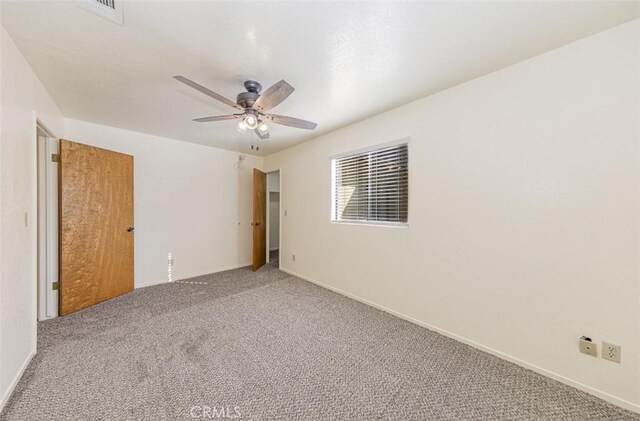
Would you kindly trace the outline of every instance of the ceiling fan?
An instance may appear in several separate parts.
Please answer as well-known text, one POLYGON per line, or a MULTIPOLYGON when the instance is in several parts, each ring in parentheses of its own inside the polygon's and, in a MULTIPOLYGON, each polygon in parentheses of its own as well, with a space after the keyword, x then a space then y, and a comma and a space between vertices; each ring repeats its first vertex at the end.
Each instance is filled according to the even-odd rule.
POLYGON ((312 130, 317 127, 317 123, 312 122, 292 117, 274 114, 267 114, 267 112, 285 100, 295 89, 285 81, 281 80, 260 94, 262 87, 260 83, 250 80, 243 82, 247 91, 237 94, 236 103, 207 88, 182 76, 174 76, 175 79, 241 112, 233 114, 198 118, 192 120, 198 122, 208 122, 239 119, 237 127, 239 131, 253 130, 261 140, 270 138, 268 126, 264 120, 291 127, 312 130))

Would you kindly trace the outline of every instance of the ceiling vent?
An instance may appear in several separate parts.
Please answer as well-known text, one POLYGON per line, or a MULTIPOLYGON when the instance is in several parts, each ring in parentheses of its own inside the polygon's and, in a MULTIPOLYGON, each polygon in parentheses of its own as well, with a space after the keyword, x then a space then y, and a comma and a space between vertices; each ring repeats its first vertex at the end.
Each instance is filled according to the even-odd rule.
POLYGON ((123 0, 76 0, 78 5, 94 14, 118 24, 123 25, 123 0))
POLYGON ((101 4, 114 10, 115 10, 115 1, 113 0, 94 0, 101 4))

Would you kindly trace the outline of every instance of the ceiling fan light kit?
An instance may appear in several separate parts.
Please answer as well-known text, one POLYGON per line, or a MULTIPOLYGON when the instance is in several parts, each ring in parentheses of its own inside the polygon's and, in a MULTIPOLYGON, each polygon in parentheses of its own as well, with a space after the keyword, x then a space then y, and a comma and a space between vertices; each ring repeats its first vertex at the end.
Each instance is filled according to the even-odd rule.
POLYGON ((236 128, 241 133, 251 130, 262 140, 270 139, 269 128, 263 119, 278 124, 301 129, 313 130, 317 127, 316 123, 292 117, 266 113, 283 101, 294 91, 293 87, 283 80, 276 83, 261 94, 262 85, 256 81, 248 80, 243 83, 247 92, 242 92, 237 95, 235 103, 221 95, 205 87, 182 76, 174 76, 175 79, 198 91, 242 112, 234 114, 197 118, 192 121, 199 122, 209 122, 239 119, 236 128))
POLYGON ((248 129, 244 121, 239 121, 237 125, 237 131, 241 133, 245 132, 248 129))

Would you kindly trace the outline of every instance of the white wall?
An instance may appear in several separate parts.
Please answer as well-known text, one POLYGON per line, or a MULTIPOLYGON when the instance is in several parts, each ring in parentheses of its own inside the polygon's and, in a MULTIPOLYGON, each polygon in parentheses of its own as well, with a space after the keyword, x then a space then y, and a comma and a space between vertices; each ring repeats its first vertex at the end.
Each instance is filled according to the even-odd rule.
POLYGON ((249 265, 251 261, 251 238, 252 168, 262 168, 262 158, 247 155, 242 167, 238 169, 239 153, 75 120, 67 119, 65 123, 65 138, 71 140, 128 154, 134 156, 135 279, 136 287, 167 281, 167 254, 171 251, 174 262, 173 280, 249 265))
POLYGON ((289 214, 283 218, 280 260, 284 269, 389 310, 637 411, 640 407, 640 281, 639 266, 640 21, 636 20, 472 81, 265 158, 266 171, 282 168, 282 209, 289 214), (410 195, 408 228, 331 224, 330 157, 335 154, 397 139, 410 136, 410 195), (622 365, 578 353, 577 339, 584 334, 622 346, 622 365))
POLYGON ((36 319, 37 308, 36 288, 37 240, 36 222, 37 218, 36 159, 36 117, 56 135, 63 133, 63 119, 60 112, 5 30, 0 29, 0 182, 2 191, 0 197, 0 410, 6 401, 12 389, 31 357, 36 351, 36 319), (25 226, 25 211, 28 215, 28 226, 25 226))

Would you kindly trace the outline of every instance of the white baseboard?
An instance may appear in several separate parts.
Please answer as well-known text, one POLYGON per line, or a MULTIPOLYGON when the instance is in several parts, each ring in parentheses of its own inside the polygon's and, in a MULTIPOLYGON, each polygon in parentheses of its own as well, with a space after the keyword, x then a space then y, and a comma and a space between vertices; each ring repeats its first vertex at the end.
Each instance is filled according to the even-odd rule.
POLYGON ((443 335, 510 362, 555 380, 602 399, 612 404, 640 414, 640 405, 631 402, 573 380, 569 378, 512 356, 432 325, 405 315, 401 313, 339 289, 325 284, 281 266, 280 270, 294 276, 362 303, 378 309, 415 324, 443 335))
POLYGON ((167 282, 167 280, 158 280, 156 281, 150 281, 142 283, 137 283, 134 285, 134 289, 137 289, 155 285, 162 284, 167 282))
POLYGON ((36 354, 34 350, 28 357, 21 367, 17 374, 12 380, 10 385, 7 391, 5 392, 0 401, 0 413, 4 408, 4 407, 8 401, 20 380, 31 361, 36 354))
POLYGON ((246 263, 238 265, 234 265, 226 267, 219 268, 200 273, 187 275, 174 279, 174 281, 178 281, 185 280, 197 277, 202 276, 218 273, 241 268, 253 265, 250 261, 249 263, 246 263))
MULTIPOLYGON (((181 276, 179 278, 175 278, 172 282, 185 280, 188 279, 212 274, 241 268, 249 266, 253 263, 249 262, 244 264, 236 265, 229 266, 198 273, 181 276)), ((150 286, 168 283, 169 281, 165 279, 161 280, 151 281, 141 283, 135 285, 135 289, 142 288, 150 286)))

